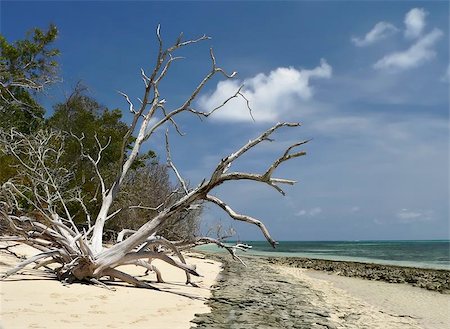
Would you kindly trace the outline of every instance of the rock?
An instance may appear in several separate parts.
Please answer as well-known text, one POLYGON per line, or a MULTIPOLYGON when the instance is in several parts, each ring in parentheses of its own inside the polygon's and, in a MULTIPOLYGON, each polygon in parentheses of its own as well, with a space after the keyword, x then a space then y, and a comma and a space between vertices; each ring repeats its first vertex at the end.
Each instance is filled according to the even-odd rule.
POLYGON ((341 261, 335 261, 316 259, 312 259, 292 257, 279 257, 275 258, 270 258, 269 263, 294 267, 306 268, 330 272, 343 276, 356 277, 393 283, 407 283, 411 285, 447 294, 450 289, 450 271, 446 270, 440 270, 386 265, 341 261))
POLYGON ((320 323, 332 329, 334 325, 329 317, 328 310, 317 309, 309 300, 310 290, 302 282, 294 280, 280 279, 279 274, 267 265, 266 260, 255 258, 246 258, 247 267, 241 266, 235 262, 230 263, 226 257, 219 260, 225 265, 222 274, 223 280, 217 290, 213 291, 213 296, 207 303, 212 309, 211 313, 197 315, 193 322, 197 324, 197 328, 243 328, 248 329, 265 328, 269 329, 294 328, 314 328, 315 323, 320 323))
MULTIPOLYGON (((243 257, 248 266, 245 267, 225 256, 207 256, 216 259, 223 263, 223 270, 220 275, 220 280, 207 303, 211 308, 211 313, 198 314, 192 322, 196 324, 198 328, 219 329, 232 328, 258 329, 263 328, 271 329, 292 328, 324 328, 333 329, 341 327, 331 319, 332 309, 328 309, 321 294, 313 290, 302 281, 282 277, 267 264, 272 264, 321 270, 340 275, 390 282, 400 282, 448 294, 450 293, 450 271, 412 268, 382 265, 288 257, 273 258, 261 257, 243 257)), ((346 321, 354 322, 358 320, 358 314, 346 315, 346 321)))

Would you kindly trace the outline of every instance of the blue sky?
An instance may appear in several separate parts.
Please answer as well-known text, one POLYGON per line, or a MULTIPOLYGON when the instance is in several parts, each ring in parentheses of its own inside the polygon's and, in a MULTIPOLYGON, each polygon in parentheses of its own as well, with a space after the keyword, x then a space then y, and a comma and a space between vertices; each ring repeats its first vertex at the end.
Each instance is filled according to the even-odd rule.
MULTIPOLYGON (((215 192, 237 210, 263 220, 277 240, 442 239, 449 237, 449 6, 447 1, 379 1, 215 2, 122 2, 118 1, 78 2, 13 2, 1 1, 1 31, 10 41, 21 38, 30 27, 46 27, 51 22, 58 26, 60 35, 56 44, 60 49, 61 76, 64 82, 51 88, 42 100, 51 112, 51 104, 63 98, 80 79, 90 88, 91 95, 110 108, 128 108, 116 90, 124 91, 134 98, 142 94, 143 86, 139 73, 141 67, 149 71, 156 55, 155 27, 161 22, 163 38, 167 44, 174 41, 180 32, 192 38, 205 34, 212 36, 211 40, 182 52, 186 59, 175 64, 161 90, 169 105, 174 107, 186 98, 210 67, 208 48, 213 46, 219 66, 229 71, 238 71, 237 79, 225 82, 214 79, 195 104, 202 110, 219 104, 244 82, 243 92, 251 101, 255 123, 251 120, 242 101, 237 100, 203 123, 188 115, 177 119, 186 136, 181 138, 172 133, 172 156, 178 168, 192 184, 198 183, 226 155, 277 121, 301 121, 302 128, 280 132, 273 143, 262 145, 236 164, 236 169, 261 170, 278 155, 282 148, 298 140, 314 138, 305 148, 309 155, 288 163, 278 170, 277 176, 299 180, 298 185, 286 188, 287 196, 283 197, 268 187, 252 183, 226 184, 215 192)), ((261 233, 255 227, 233 223, 211 204, 204 214, 206 226, 219 220, 226 226, 231 224, 238 230, 240 239, 262 239, 261 233)), ((164 156, 161 134, 146 145, 164 156)))

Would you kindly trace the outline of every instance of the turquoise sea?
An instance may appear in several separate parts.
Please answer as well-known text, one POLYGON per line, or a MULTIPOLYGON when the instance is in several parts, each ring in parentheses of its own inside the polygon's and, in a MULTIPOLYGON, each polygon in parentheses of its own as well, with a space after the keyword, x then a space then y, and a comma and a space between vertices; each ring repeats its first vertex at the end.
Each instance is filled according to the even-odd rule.
MULTIPOLYGON (((241 243, 246 243, 252 246, 252 249, 242 254, 267 256, 276 257, 302 257, 333 260, 340 260, 371 263, 418 267, 424 268, 445 269, 450 270, 450 240, 416 240, 412 241, 280 241, 275 249, 270 246, 266 241, 241 241, 241 243)), ((216 252, 223 252, 223 250, 213 246, 202 246, 201 250, 216 252)))

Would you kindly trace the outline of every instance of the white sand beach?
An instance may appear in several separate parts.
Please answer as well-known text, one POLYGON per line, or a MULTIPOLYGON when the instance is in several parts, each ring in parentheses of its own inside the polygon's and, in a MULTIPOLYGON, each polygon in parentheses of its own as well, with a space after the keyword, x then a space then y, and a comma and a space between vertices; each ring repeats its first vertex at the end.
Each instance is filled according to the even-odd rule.
MULTIPOLYGON (((200 287, 185 286, 185 275, 183 271, 156 260, 154 264, 161 270, 165 283, 153 283, 164 292, 132 287, 127 284, 117 282, 114 292, 99 287, 80 284, 64 285, 60 282, 50 278, 42 271, 28 267, 18 275, 14 275, 4 281, 0 281, 0 294, 1 298, 0 311, 0 328, 7 329, 44 328, 48 329, 111 328, 127 328, 131 329, 146 328, 160 329, 165 328, 190 328, 195 314, 208 312, 209 308, 204 303, 211 293, 210 289, 221 268, 219 263, 211 260, 187 257, 187 262, 195 265, 203 277, 193 277, 193 281, 200 287)), ((13 256, 1 251, 0 272, 4 272, 19 261, 13 256)), ((127 272, 137 275, 142 279, 155 281, 154 273, 144 277, 144 269, 133 266, 128 266, 127 272)), ((35 253, 31 247, 19 246, 11 249, 19 255, 31 255, 35 253)))

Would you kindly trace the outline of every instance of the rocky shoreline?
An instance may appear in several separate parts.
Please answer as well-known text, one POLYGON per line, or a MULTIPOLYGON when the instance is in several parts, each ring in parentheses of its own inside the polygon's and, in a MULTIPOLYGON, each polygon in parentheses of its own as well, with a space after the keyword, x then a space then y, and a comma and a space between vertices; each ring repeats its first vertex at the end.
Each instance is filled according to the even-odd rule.
POLYGON ((208 258, 213 258, 222 262, 223 270, 220 275, 212 297, 208 300, 207 304, 211 309, 211 313, 201 314, 196 314, 196 318, 192 322, 196 324, 196 328, 212 328, 216 329, 239 328, 271 329, 276 328, 335 328, 330 320, 328 311, 320 308, 313 304, 308 296, 312 293, 307 286, 297 282, 292 278, 280 279, 279 275, 261 259, 255 258, 245 259, 248 266, 246 267, 230 259, 230 257, 212 256, 208 255, 208 258))
POLYGON ((242 257, 249 266, 245 267, 224 255, 207 255, 211 258, 221 261, 223 269, 214 288, 212 296, 206 304, 211 308, 211 313, 197 314, 193 322, 197 328, 215 328, 219 329, 232 328, 330 328, 340 328, 343 322, 346 328, 359 328, 368 320, 373 328, 417 328, 415 320, 394 315, 387 315, 380 311, 375 311, 364 305, 355 303, 344 307, 337 307, 335 303, 330 303, 329 297, 323 290, 317 289, 305 280, 299 280, 292 276, 280 275, 279 266, 288 266, 292 268, 306 268, 337 273, 336 274, 389 282, 400 282, 444 293, 450 293, 449 284, 450 271, 431 270, 381 265, 294 258, 242 257))
POLYGON ((331 272, 338 275, 350 277, 355 277, 392 283, 404 283, 429 290, 436 291, 441 293, 450 294, 450 271, 446 270, 441 270, 385 265, 369 263, 363 263, 343 261, 337 261, 314 259, 291 257, 272 257, 274 258, 260 257, 270 264, 272 264, 331 272))

